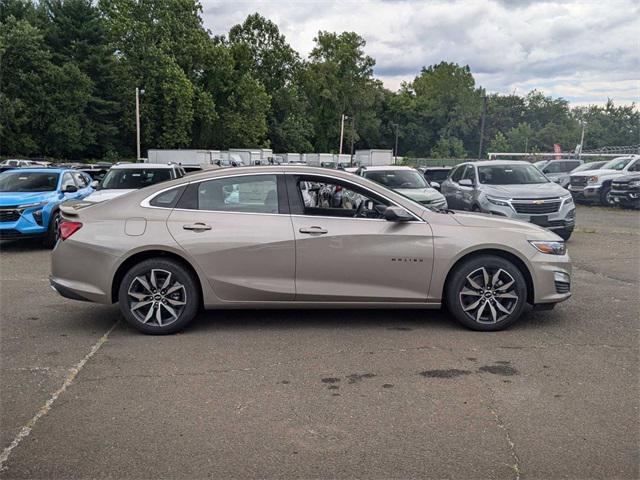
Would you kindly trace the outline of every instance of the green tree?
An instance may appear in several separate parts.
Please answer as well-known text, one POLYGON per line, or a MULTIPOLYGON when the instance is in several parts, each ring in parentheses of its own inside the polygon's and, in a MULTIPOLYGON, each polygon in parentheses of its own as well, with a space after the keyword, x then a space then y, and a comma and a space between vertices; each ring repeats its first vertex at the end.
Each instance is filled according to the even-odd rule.
POLYGON ((312 133, 312 126, 308 119, 306 99, 301 88, 301 74, 303 65, 297 52, 290 47, 285 38, 280 32, 276 24, 256 13, 248 16, 244 23, 231 28, 229 35, 229 43, 238 69, 249 71, 253 77, 263 85, 271 100, 267 115, 269 144, 277 151, 307 151, 312 148, 309 139, 312 133))
POLYGON ((510 152, 511 146, 507 138, 502 132, 498 131, 489 144, 488 149, 489 152, 510 152))
POLYGON ((532 144, 534 136, 533 130, 529 124, 525 122, 521 122, 516 127, 512 128, 507 132, 506 136, 512 149, 517 152, 528 152, 532 144))
POLYGON ((370 113, 375 107, 381 88, 381 83, 373 78, 374 59, 364 53, 365 40, 354 32, 344 32, 340 34, 320 31, 315 39, 316 45, 310 55, 310 60, 305 77, 305 88, 310 107, 310 114, 314 127, 314 146, 317 151, 336 151, 339 144, 341 114, 346 114, 352 117, 352 121, 347 124, 345 135, 345 144, 358 142, 361 132, 373 130, 380 127, 380 119, 370 113))
POLYGON ((431 152, 431 156, 434 158, 460 158, 458 159, 466 158, 467 154, 462 141, 455 137, 441 137, 436 143, 431 152))

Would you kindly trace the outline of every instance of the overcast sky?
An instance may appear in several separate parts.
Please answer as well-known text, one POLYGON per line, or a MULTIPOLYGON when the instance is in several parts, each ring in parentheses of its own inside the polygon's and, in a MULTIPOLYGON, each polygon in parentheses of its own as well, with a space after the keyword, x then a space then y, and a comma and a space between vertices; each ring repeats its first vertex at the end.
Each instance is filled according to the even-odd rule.
POLYGON ((559 0, 546 2, 521 0, 417 1, 388 0, 342 1, 246 0, 236 1, 202 0, 204 25, 215 34, 226 34, 231 26, 244 20, 249 13, 258 12, 276 23, 291 45, 305 58, 313 46, 313 39, 319 30, 357 32, 367 41, 366 52, 376 59, 375 75, 390 89, 397 89, 403 81, 410 81, 423 66, 445 61, 469 64, 478 84, 493 93, 525 93, 535 88, 555 97, 562 96, 575 104, 604 103, 609 96, 619 103, 639 102, 640 93, 640 2, 636 0, 566 1, 559 0))

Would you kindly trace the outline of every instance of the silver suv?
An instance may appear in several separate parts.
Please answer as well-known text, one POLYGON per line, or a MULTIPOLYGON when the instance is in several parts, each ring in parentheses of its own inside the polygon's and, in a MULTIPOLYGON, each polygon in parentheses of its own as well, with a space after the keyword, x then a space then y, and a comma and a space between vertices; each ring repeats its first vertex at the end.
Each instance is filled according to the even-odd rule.
POLYGON ((567 241, 575 227, 575 207, 571 194, 566 190, 543 175, 538 168, 527 162, 519 161, 482 161, 458 165, 441 185, 441 191, 447 200, 449 208, 488 213, 530 222, 553 231, 567 241))

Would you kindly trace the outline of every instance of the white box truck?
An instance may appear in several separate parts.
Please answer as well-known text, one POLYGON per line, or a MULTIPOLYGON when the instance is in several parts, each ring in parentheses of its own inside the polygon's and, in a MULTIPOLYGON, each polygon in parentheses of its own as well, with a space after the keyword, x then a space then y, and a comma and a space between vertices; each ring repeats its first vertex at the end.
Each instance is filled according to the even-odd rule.
POLYGON ((308 166, 317 166, 330 167, 335 166, 335 162, 334 155, 330 153, 307 153, 306 156, 306 162, 308 166))
POLYGON ((354 158, 354 165, 361 166, 384 166, 393 164, 393 150, 371 149, 369 150, 356 150, 354 158))
POLYGON ((179 164, 185 167, 201 167, 204 165, 213 165, 216 158, 218 158, 220 151, 216 150, 204 150, 170 149, 150 149, 147 153, 146 163, 165 163, 163 164, 174 163, 179 164))
POLYGON ((300 163, 302 160, 302 155, 299 153, 284 153, 286 154, 282 154, 283 159, 283 163, 287 164, 294 163, 300 163))
POLYGON ((262 153, 262 149, 248 149, 236 148, 232 148, 228 150, 230 154, 235 154, 239 155, 245 165, 260 165, 267 162, 265 160, 263 163, 262 153))

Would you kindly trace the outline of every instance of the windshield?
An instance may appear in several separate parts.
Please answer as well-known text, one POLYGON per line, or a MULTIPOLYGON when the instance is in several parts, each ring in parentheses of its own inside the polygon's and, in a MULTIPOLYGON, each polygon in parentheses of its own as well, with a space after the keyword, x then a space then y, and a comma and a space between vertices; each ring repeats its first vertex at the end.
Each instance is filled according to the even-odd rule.
POLYGON ((618 158, 610 161, 603 166, 602 169, 608 169, 617 170, 619 171, 624 169, 628 163, 632 161, 632 158, 618 158))
POLYGON ((100 189, 139 189, 164 181, 171 180, 170 169, 151 169, 138 168, 134 169, 110 169, 103 179, 100 185, 100 189))
POLYGON ((534 162, 533 165, 537 167, 541 170, 550 162, 547 160, 542 160, 540 161, 534 162))
POLYGON ((9 171, 0 175, 0 192, 37 192, 54 191, 57 189, 59 174, 46 172, 19 172, 9 171))
POLYGON ((595 162, 585 163, 575 168, 571 173, 583 171, 588 170, 593 170, 600 169, 606 162, 601 161, 599 162, 595 162))
POLYGON ((416 189, 427 188, 428 186, 423 176, 414 170, 379 170, 366 172, 364 176, 368 179, 392 189, 416 189))
POLYGON ((482 166, 478 167, 479 179, 480 183, 494 185, 532 184, 546 183, 550 182, 540 171, 538 168, 532 165, 501 165, 497 166, 482 166))

